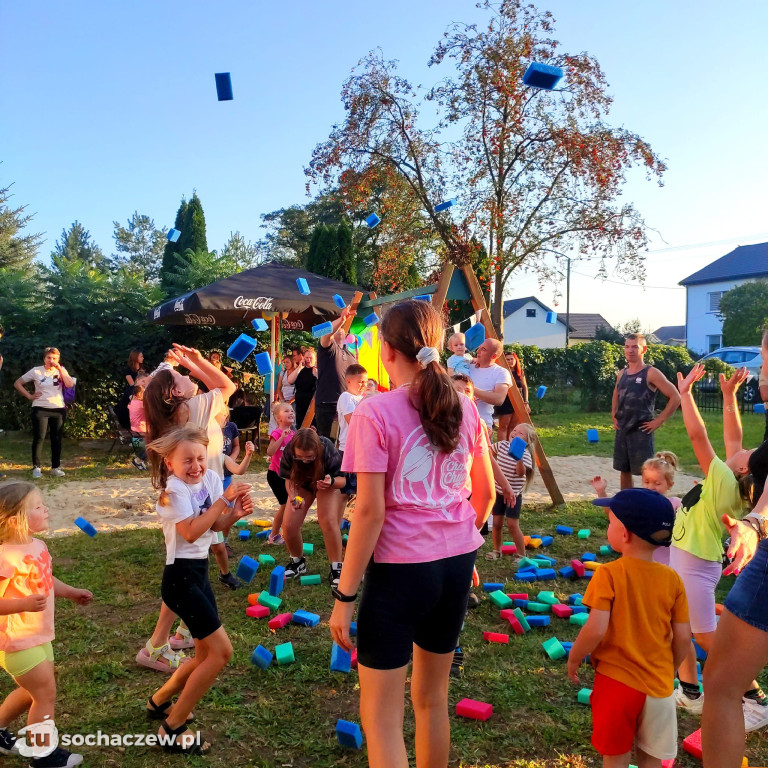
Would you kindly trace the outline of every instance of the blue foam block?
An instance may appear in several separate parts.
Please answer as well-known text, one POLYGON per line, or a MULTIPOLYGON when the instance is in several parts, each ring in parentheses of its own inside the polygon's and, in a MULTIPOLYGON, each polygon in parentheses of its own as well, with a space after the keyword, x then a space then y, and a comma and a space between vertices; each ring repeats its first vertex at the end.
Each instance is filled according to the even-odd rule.
MULTIPOLYGON (((539 537, 541 542, 541 547, 547 547, 552 545, 555 539, 551 536, 542 536, 544 537, 539 537)), ((554 564, 555 561, 550 558, 554 564)))
POLYGON ((556 578, 556 574, 555 570, 551 568, 545 569, 537 569, 536 574, 536 580, 550 580, 556 578))
POLYGON ((585 562, 595 562, 596 560, 596 556, 594 553, 586 552, 582 555, 581 560, 585 562))
POLYGON ((248 530, 241 530, 238 534, 238 538, 241 540, 247 540, 250 538, 251 532, 248 530))
POLYGON ((486 582, 488 583, 483 583, 483 591, 487 592, 491 592, 500 590, 503 591, 504 587, 504 583, 490 582, 486 582))
POLYGON ((572 642, 562 641, 561 640, 561 645, 562 645, 566 652, 566 656, 569 654, 573 644, 572 642))
POLYGON ((590 570, 586 570, 584 578, 588 580, 590 580, 593 578, 595 571, 590 570))
POLYGON ((215 76, 216 88, 218 101, 233 100, 233 93, 230 73, 216 73, 215 76))
POLYGON ((297 278, 296 283, 297 283, 297 287, 299 291, 302 295, 310 295, 310 290, 306 278, 297 278))
POLYGON ((227 356, 241 363, 253 352, 257 345, 257 341, 245 334, 241 334, 232 344, 227 351, 227 356))
POLYGON ((350 621, 349 633, 350 637, 356 637, 357 635, 357 622, 352 621, 351 623, 350 621))
POLYGON ((697 660, 702 661, 706 661, 707 655, 706 651, 697 644, 695 640, 693 642, 696 654, 697 660))
POLYGON ((527 563, 518 567, 518 572, 522 573, 528 571, 534 571, 538 568, 535 564, 531 563, 527 563))
POLYGON ((418 301, 431 302, 432 297, 428 294, 415 296, 414 295, 413 300, 418 301))
POLYGON ((557 320, 557 313, 552 311, 548 311, 546 315, 546 323, 549 324, 555 324, 557 320))
POLYGON ((575 570, 571 566, 567 566, 561 569, 557 572, 561 577, 570 579, 576 576, 575 570))
POLYGON ((236 572, 237 578, 250 583, 253 579, 259 567, 259 563, 245 554, 241 559, 236 572))
POLYGON ((753 405, 753 412, 755 413, 764 414, 766 411, 766 407, 764 403, 757 403, 753 405))
POLYGON ((319 324, 312 327, 312 334, 314 338, 318 338, 332 333, 333 329, 331 322, 325 322, 320 324, 319 324))
POLYGON ((366 223, 369 228, 373 228, 380 223, 380 219, 377 214, 373 213, 366 218, 366 223))
POLYGON ((330 670, 345 673, 349 673, 351 669, 351 653, 343 649, 335 643, 333 643, 331 657, 330 670))
POLYGON ((75 525, 79 528, 86 534, 90 537, 93 537, 97 535, 97 531, 93 525, 82 517, 79 517, 74 520, 75 525))
POLYGON ((342 519, 341 523, 340 528, 341 531, 345 531, 350 530, 351 526, 350 520, 346 519, 342 519))
POLYGON ((519 571, 515 574, 513 578, 517 581, 532 582, 536 581, 536 570, 528 570, 526 571, 519 571))
POLYGON ((298 624, 305 626, 314 627, 319 623, 320 619, 319 615, 303 610, 293 611, 292 618, 292 622, 298 624))
POLYGON ((355 723, 339 719, 336 725, 336 734, 338 742, 343 746, 359 750, 362 746, 362 734, 359 726, 355 723))
POLYGON ((581 602, 584 596, 579 593, 575 593, 568 596, 567 601, 568 605, 581 605, 581 602))
POLYGON ((374 312, 366 316, 363 320, 365 326, 369 328, 379 323, 380 319, 378 315, 374 312))
POLYGON ((597 429, 592 428, 587 430, 587 438, 590 443, 595 443, 599 442, 599 435, 597 429))
POLYGON ((476 323, 468 329, 465 334, 465 340, 466 348, 470 351, 474 351, 484 342, 486 337, 484 324, 480 323, 476 323))
POLYGON ((526 617, 529 626, 534 627, 542 627, 549 626, 550 622, 550 615, 531 615, 526 617))
POLYGON ((259 645, 253 652, 251 656, 251 663, 256 666, 262 669, 266 669, 270 666, 273 656, 274 655, 261 645, 259 645))
POLYGON ((588 607, 583 605, 579 604, 578 605, 574 605, 572 606, 573 612, 573 614, 588 613, 588 607))
POLYGON ((559 525, 556 528, 556 533, 564 535, 573 535, 573 528, 567 526, 559 525))
POLYGON ((265 529, 256 533, 256 538, 263 539, 269 538, 268 537, 271 532, 271 529, 265 529))
POLYGON ((535 62, 531 62, 523 76, 523 83, 529 86, 545 90, 553 90, 563 77, 563 71, 561 68, 535 62))
POLYGON ((542 560, 546 561, 551 565, 555 565, 556 561, 556 559, 548 557, 542 554, 538 553, 534 556, 538 560, 542 560))
POLYGON ((457 201, 454 199, 450 199, 440 203, 434 207, 435 212, 441 212, 446 210, 453 206, 457 201))
POLYGON ((282 566, 276 566, 272 571, 270 575, 269 594, 274 597, 278 596, 284 587, 285 577, 285 568, 282 566))
POLYGON ((260 332, 267 331, 269 327, 267 323, 264 319, 260 318, 256 318, 251 321, 251 324, 255 330, 255 331, 260 332))
POLYGON ((343 298, 338 294, 334 294, 332 298, 335 304, 338 308, 343 309, 347 306, 343 298))
POLYGON ((545 396, 547 389, 547 387, 543 385, 540 385, 537 390, 537 391, 536 395, 537 399, 541 399, 545 396))
POLYGON ((523 609, 527 609, 528 604, 528 600, 519 598, 515 598, 513 601, 514 607, 523 609))
POLYGON ((514 437, 513 439, 509 444, 508 453, 513 459, 521 460, 527 445, 526 441, 519 437, 514 437))
POLYGON ((179 239, 181 233, 182 232, 172 227, 167 234, 167 240, 171 242, 177 242, 179 239))
POLYGON ((268 352, 261 352, 255 356, 255 362, 259 375, 265 376, 273 372, 273 366, 268 352))

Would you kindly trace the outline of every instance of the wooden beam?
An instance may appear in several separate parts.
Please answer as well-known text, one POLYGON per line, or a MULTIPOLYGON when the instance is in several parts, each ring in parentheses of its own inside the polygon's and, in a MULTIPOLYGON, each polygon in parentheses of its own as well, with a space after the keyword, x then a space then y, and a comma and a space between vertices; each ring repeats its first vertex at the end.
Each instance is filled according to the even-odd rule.
MULTIPOLYGON (((462 267, 472 299, 473 308, 481 313, 481 321, 485 327, 486 337, 498 338, 485 302, 485 298, 476 277, 469 264, 462 267)), ((564 499, 555 479, 540 441, 535 453, 537 465, 541 473, 542 479, 555 506, 559 506, 565 503, 564 499)), ((530 418, 520 391, 512 376, 512 385, 508 391, 508 396, 518 420, 534 426, 530 418)), ((510 370, 505 357, 502 353, 497 363, 508 370, 510 370)), ((448 279, 450 283, 450 274, 448 279)))
POLYGON ((369 298, 361 301, 359 307, 360 310, 372 309, 378 306, 394 303, 413 298, 417 296, 432 294, 437 290, 437 284, 432 285, 377 298, 375 293, 369 294, 369 298))
POLYGON ((442 313, 443 305, 445 303, 447 295, 449 289, 454 268, 453 264, 448 262, 444 266, 444 270, 441 275, 436 290, 432 296, 432 305, 438 312, 442 313))

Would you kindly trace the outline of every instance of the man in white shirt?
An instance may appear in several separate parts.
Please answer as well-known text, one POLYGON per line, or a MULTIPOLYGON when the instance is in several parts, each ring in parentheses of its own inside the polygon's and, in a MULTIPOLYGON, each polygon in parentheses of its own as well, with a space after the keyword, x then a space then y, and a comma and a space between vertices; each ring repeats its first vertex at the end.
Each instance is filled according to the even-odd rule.
POLYGON ((501 405, 507 397, 508 390, 512 383, 511 377, 508 371, 495 363, 504 350, 501 342, 493 338, 488 338, 477 348, 475 365, 470 366, 470 376, 474 385, 474 393, 479 414, 491 431, 493 427, 493 412, 494 406, 501 405))

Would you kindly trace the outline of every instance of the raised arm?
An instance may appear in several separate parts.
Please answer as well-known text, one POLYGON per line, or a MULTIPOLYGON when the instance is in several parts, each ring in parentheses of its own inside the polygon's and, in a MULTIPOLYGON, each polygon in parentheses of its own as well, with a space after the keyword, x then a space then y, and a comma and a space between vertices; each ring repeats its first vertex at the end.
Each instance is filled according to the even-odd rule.
POLYGON ((692 385, 700 379, 705 373, 704 366, 698 364, 693 366, 691 371, 685 378, 678 372, 678 386, 680 394, 681 408, 687 433, 690 440, 700 467, 706 478, 711 463, 715 453, 708 438, 706 428, 695 403, 691 389, 692 385))
POLYGON ((353 314, 354 311, 351 305, 347 305, 341 313, 339 317, 332 321, 332 329, 330 333, 325 335, 320 338, 320 345, 325 348, 331 347, 332 341, 332 337, 344 324, 349 316, 353 314))
POLYGON ((198 350, 174 343, 172 352, 176 357, 179 363, 188 369, 192 375, 202 381, 209 390, 220 389, 225 404, 236 390, 236 385, 226 374, 223 370, 217 368, 200 354, 198 350))
POLYGON ((736 394, 739 387, 747 378, 748 372, 746 368, 741 368, 733 373, 728 380, 723 373, 719 375, 723 401, 723 430, 726 458, 730 457, 742 449, 743 445, 743 433, 739 410, 736 399, 736 394))

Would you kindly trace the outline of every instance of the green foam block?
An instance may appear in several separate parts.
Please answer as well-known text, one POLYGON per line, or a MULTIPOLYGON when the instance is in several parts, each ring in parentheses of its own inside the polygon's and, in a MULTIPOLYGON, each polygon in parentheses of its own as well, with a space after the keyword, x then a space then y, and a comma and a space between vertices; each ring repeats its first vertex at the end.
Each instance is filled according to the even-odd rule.
POLYGON ((525 557, 520 559, 518 566, 518 570, 521 570, 527 565, 535 567, 539 567, 535 560, 525 557))
POLYGON ((244 519, 239 519, 235 524, 236 527, 247 527, 250 523, 244 519))
POLYGON ((342 537, 342 543, 346 545, 348 541, 348 536, 347 534, 343 534, 342 537))
POLYGON ((533 602, 529 601, 527 607, 528 611, 535 613, 548 613, 550 610, 550 605, 546 603, 540 602, 533 602))
POLYGON ((529 624, 525 616, 520 608, 513 609, 513 614, 517 619, 523 628, 524 631, 527 632, 531 629, 529 624))
POLYGON ((556 637, 552 637, 542 643, 542 647, 549 657, 550 659, 555 660, 562 659, 567 655, 564 647, 556 637))
POLYGON ((278 665, 285 665, 295 661, 294 651, 291 642, 285 642, 287 643, 280 644, 275 647, 275 654, 278 665))
POLYGON ((271 565, 275 564, 275 559, 273 556, 266 554, 260 554, 258 557, 258 562, 262 565, 271 565))
POLYGON ((583 688, 578 691, 577 698, 578 703, 586 705, 590 705, 590 697, 593 689, 583 688))
POLYGON ((574 614, 569 617, 569 623, 577 625, 583 627, 586 623, 589 617, 589 613, 580 613, 578 614, 574 614))
POLYGON ((313 585, 317 585, 321 584, 321 574, 314 574, 312 575, 305 575, 300 577, 300 583, 302 586, 313 585))
POLYGON ((306 543, 306 541, 303 545, 303 555, 312 555, 314 552, 314 545, 311 543, 306 543))
POLYGON ((601 545, 600 548, 600 554, 605 556, 608 555, 612 554, 614 550, 612 548, 610 545, 601 545))
POLYGON ((257 602, 261 605, 268 607, 271 610, 277 610, 283 601, 280 598, 271 596, 267 591, 262 591, 257 598, 257 602))
POLYGON ((551 567, 551 562, 547 559, 533 558, 533 562, 540 568, 547 568, 551 567))
POLYGON ((591 530, 589 529, 583 529, 578 531, 577 536, 580 539, 585 539, 589 538, 591 534, 591 530))
POLYGON ((501 590, 496 590, 489 593, 488 597, 495 605, 502 609, 510 607, 513 605, 513 600, 501 590))
POLYGON ((555 605, 561 603, 552 591, 543 591, 538 594, 537 598, 538 602, 543 603, 550 605, 555 605))

